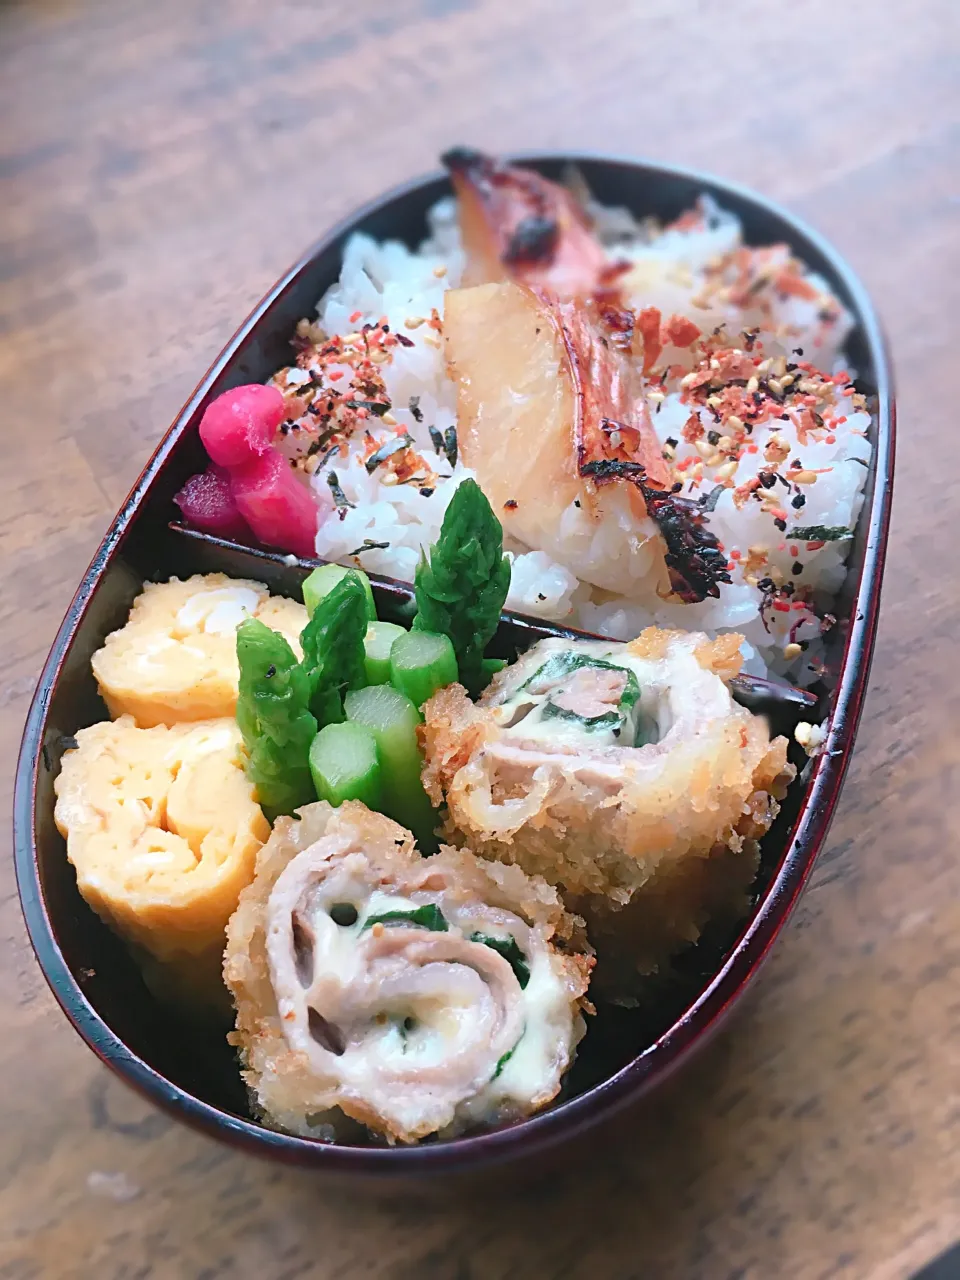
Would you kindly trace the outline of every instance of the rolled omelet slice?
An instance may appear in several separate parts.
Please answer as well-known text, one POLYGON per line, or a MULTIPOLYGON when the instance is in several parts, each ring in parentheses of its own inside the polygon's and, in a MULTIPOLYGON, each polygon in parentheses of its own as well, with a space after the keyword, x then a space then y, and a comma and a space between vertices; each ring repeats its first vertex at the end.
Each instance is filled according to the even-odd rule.
POLYGON ((335 810, 323 802, 300 809, 299 819, 281 818, 258 857, 257 872, 229 925, 223 974, 237 1004, 237 1028, 230 1038, 239 1048, 256 1109, 275 1127, 306 1137, 341 1131, 345 1115, 387 1141, 406 1143, 529 1115, 555 1098, 585 1028, 580 1010, 593 961, 575 937, 582 924, 565 912, 554 889, 514 868, 487 862, 450 847, 427 859, 418 855, 410 831, 352 801, 335 810))
POLYGON ((130 714, 141 728, 231 716, 235 713, 239 675, 235 646, 236 629, 246 617, 256 617, 285 636, 299 656, 299 636, 308 619, 303 604, 281 597, 271 597, 265 585, 251 580, 233 579, 221 574, 210 574, 162 583, 148 583, 134 602, 127 624, 109 635, 92 659, 92 670, 112 718, 130 714))
POLYGON ((98 916, 132 947, 152 988, 162 997, 197 1007, 226 1004, 221 972, 225 926, 245 886, 253 879, 257 852, 271 832, 238 760, 240 732, 232 719, 142 729, 126 716, 77 731, 77 749, 66 752, 56 784, 55 822, 67 841, 67 854, 76 871, 79 891, 98 916))
POLYGON ((730 634, 712 642, 706 635, 649 628, 632 642, 542 640, 497 677, 476 706, 457 684, 441 690, 424 706, 425 785, 434 803, 448 807, 445 838, 482 856, 516 864, 559 888, 567 908, 583 915, 600 958, 596 980, 609 993, 630 996, 638 977, 656 969, 682 945, 696 941, 708 920, 744 914, 757 865, 759 839, 770 826, 794 769, 786 761, 786 740, 770 738, 767 722, 735 703, 726 682, 739 671, 741 637, 730 634))

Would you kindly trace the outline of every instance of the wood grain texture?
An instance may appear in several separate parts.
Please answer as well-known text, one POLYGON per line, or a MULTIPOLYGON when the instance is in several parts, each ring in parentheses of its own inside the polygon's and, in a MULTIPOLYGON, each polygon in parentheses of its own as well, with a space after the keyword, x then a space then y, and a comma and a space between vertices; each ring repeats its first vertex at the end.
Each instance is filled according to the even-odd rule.
POLYGON ((960 824, 952 803, 960 786, 960 683, 955 679, 960 590, 952 529, 960 514, 955 352, 960 335, 960 11, 955 0, 795 0, 788 6, 749 0, 630 0, 604 6, 556 0, 397 0, 342 6, 323 0, 262 4, 247 0, 42 0, 0 7, 0 366, 4 410, 0 454, 0 740, 4 806, 29 695, 58 622, 105 526, 175 411, 251 304, 325 225, 391 183, 432 166, 437 150, 459 140, 488 148, 579 147, 640 154, 713 169, 783 199, 830 236, 864 278, 888 324, 899 379, 901 432, 895 513, 879 648, 860 743, 830 842, 794 920, 736 1026, 645 1115, 626 1119, 593 1158, 498 1199, 463 1193, 415 1202, 335 1188, 237 1156, 174 1125, 128 1094, 75 1038, 46 989, 25 940, 9 857, 0 866, 0 1077, 7 1106, 0 1142, 0 1278, 47 1277, 440 1280, 698 1278, 904 1278, 960 1234, 960 824))

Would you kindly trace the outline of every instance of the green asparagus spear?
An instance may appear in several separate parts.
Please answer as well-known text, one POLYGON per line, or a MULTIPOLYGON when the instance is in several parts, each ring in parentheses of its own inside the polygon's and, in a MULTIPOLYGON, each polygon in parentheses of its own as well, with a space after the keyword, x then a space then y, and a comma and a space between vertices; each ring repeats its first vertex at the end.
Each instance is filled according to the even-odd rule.
POLYGON ((448 636, 418 630, 402 633, 394 642, 390 655, 390 684, 410 698, 419 709, 440 688, 455 682, 458 678, 457 662, 452 644, 448 636))
POLYGON ((354 574, 365 590, 368 621, 375 621, 377 617, 371 584, 366 574, 361 570, 348 568, 335 564, 326 564, 315 569, 305 580, 302 587, 303 599, 309 616, 312 617, 318 605, 347 574, 354 574))
POLYGON ((348 721, 367 726, 375 735, 381 768, 383 812, 412 831, 423 852, 435 852, 437 845, 434 832, 439 820, 423 788, 421 780, 422 759, 417 736, 420 715, 411 700, 389 685, 376 685, 348 693, 344 704, 348 721))
POLYGON ((418 611, 413 628, 449 636, 453 644, 461 679, 472 694, 479 693, 489 678, 482 665, 484 650, 497 628, 510 583, 510 562, 502 553, 502 528, 480 487, 470 478, 459 485, 446 511, 438 541, 431 548, 429 559, 423 554, 416 572, 415 589, 418 611))
POLYGON ((317 722, 309 710, 310 682, 286 640, 257 619, 246 619, 237 630, 237 653, 240 671, 236 717, 246 749, 246 773, 255 786, 257 799, 270 821, 316 799, 308 762, 309 747, 317 732, 317 722))
POLYGON ((317 796, 337 808, 344 800, 360 800, 371 809, 378 810, 382 802, 381 771, 378 759, 376 740, 372 730, 358 723, 344 722, 325 726, 317 735, 310 748, 309 761, 317 796))
POLYGON ((399 636, 407 634, 404 628, 394 623, 375 621, 368 624, 364 645, 365 649, 365 668, 366 684, 372 685, 389 683, 390 678, 390 653, 394 642, 399 636))
POLYGON ((344 720, 342 698, 347 689, 364 685, 364 639, 367 627, 367 603, 365 590, 359 573, 348 570, 331 590, 321 598, 300 637, 304 655, 302 664, 310 681, 310 708, 321 726, 344 720))

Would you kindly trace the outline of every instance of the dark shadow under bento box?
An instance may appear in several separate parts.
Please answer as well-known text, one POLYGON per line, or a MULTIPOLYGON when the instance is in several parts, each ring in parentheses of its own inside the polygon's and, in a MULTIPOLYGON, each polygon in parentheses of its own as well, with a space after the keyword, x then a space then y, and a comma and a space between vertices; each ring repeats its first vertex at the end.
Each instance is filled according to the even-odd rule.
MULTIPOLYGON (((144 580, 216 570, 261 579, 276 592, 297 596, 308 566, 174 529, 173 494, 205 461, 197 430, 203 408, 214 396, 240 383, 264 380, 288 361, 293 328, 337 277, 344 241, 354 230, 415 245, 426 233, 426 210, 451 189, 442 175, 416 180, 376 201, 324 237, 274 288, 227 346, 158 448, 98 550, 54 642, 27 719, 16 783, 14 827, 17 877, 28 930, 42 969, 66 1015, 95 1052, 127 1081, 179 1118, 248 1150, 340 1174, 407 1175, 466 1170, 537 1152, 584 1132, 654 1087, 706 1040, 755 972, 798 897, 827 831, 854 742, 873 650, 890 507, 894 442, 894 410, 890 370, 880 330, 869 299, 849 268, 818 235, 760 196, 698 174, 612 158, 520 157, 553 178, 575 162, 598 200, 670 221, 707 191, 741 219, 748 244, 784 241, 829 283, 857 321, 846 350, 860 390, 870 398, 875 456, 830 646, 821 704, 831 721, 825 749, 794 787, 764 845, 752 914, 742 925, 706 937, 680 959, 671 980, 653 986, 649 1003, 639 1010, 599 1009, 558 1103, 541 1115, 497 1131, 411 1148, 330 1145, 273 1133, 252 1120, 234 1059, 219 1028, 189 1028, 151 998, 126 950, 83 903, 53 819, 53 784, 68 735, 106 715, 90 671, 90 658, 108 632, 120 626, 144 580)), ((505 657, 555 629, 524 619, 505 619, 496 643, 505 657)), ((374 578, 380 617, 409 617, 409 592, 401 585, 374 578)))

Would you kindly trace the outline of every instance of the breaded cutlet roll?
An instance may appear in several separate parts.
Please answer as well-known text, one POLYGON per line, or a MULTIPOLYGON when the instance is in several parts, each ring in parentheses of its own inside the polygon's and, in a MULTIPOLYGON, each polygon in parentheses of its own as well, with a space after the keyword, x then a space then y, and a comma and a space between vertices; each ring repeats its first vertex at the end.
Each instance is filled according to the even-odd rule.
POLYGON ((758 838, 768 829, 793 770, 786 762, 786 740, 770 738, 766 721, 736 704, 724 682, 739 671, 741 637, 729 634, 713 642, 703 635, 649 628, 630 644, 552 639, 540 642, 498 676, 476 706, 457 684, 439 691, 424 707, 425 785, 434 803, 448 806, 444 837, 485 857, 512 863, 560 888, 566 907, 583 915, 600 958, 596 980, 604 987, 629 991, 638 975, 653 970, 682 945, 695 941, 709 918, 744 911, 756 867, 758 838))
POLYGON ((305 606, 293 600, 271 596, 263 583, 210 573, 162 583, 147 583, 133 604, 127 624, 109 635, 92 659, 92 670, 111 716, 131 715, 140 728, 211 719, 235 714, 239 678, 235 636, 238 625, 247 617, 255 617, 284 635, 299 656, 299 635, 308 621, 305 606))
POLYGON ((256 853, 271 831, 238 760, 240 733, 234 721, 226 719, 168 727, 138 728, 129 716, 78 730, 76 749, 64 753, 61 772, 55 780, 57 825, 67 842, 67 855, 76 870, 79 891, 98 916, 132 947, 152 988, 163 998, 199 1008, 228 1006, 221 973, 225 925, 254 872, 256 853))
POLYGON ((223 974, 237 1006, 237 1029, 230 1039, 240 1050, 255 1108, 271 1126, 302 1136, 315 1136, 349 1117, 389 1143, 406 1143, 527 1115, 543 1107, 556 1095, 584 1029, 580 1010, 593 960, 571 943, 578 922, 565 913, 554 889, 512 867, 486 863, 467 852, 447 849, 427 859, 418 855, 410 832, 355 801, 334 809, 323 802, 300 809, 300 819, 280 818, 258 857, 257 873, 229 924, 223 974))

